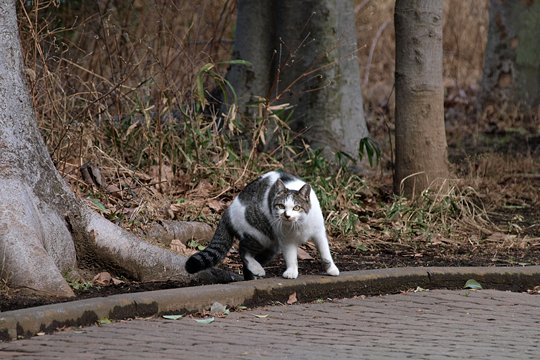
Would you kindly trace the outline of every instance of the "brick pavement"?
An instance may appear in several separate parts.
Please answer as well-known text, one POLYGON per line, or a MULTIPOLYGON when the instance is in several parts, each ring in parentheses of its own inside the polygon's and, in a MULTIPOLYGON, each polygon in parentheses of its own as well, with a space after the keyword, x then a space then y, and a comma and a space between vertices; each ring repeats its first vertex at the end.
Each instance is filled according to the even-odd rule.
POLYGON ((141 319, 66 331, 7 343, 0 343, 0 358, 15 359, 226 359, 490 359, 539 359, 540 296, 491 290, 471 291, 432 290, 424 292, 338 300, 321 303, 270 306, 232 313, 225 318, 217 318, 213 324, 203 325, 188 317, 178 320, 166 320, 161 318, 141 319), (260 319, 254 315, 269 315, 260 319))

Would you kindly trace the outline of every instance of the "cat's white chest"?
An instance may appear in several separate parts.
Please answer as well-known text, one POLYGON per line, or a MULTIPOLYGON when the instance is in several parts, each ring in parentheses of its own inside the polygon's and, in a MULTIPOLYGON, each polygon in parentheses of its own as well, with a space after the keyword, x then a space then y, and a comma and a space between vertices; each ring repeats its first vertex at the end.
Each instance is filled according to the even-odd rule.
POLYGON ((284 226, 277 231, 280 243, 295 244, 300 245, 305 243, 311 238, 310 234, 306 231, 305 224, 298 224, 295 226, 284 226))

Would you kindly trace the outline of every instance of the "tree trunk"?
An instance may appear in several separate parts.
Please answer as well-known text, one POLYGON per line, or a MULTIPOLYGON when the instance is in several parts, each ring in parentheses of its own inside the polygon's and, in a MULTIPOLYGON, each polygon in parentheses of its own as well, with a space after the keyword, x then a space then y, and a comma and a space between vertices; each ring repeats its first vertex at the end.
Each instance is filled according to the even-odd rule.
MULTIPOLYGON (((356 55, 357 43, 352 0, 329 0, 259 1, 239 0, 238 19, 234 56, 254 63, 253 69, 245 71, 243 77, 228 76, 240 99, 259 97, 266 98, 269 105, 288 103, 294 107, 290 123, 292 129, 300 133, 315 148, 322 150, 327 159, 334 160, 336 152, 345 152, 357 159, 360 139, 369 136, 365 120, 360 84, 360 73, 356 55)), ((246 102, 240 101, 241 113, 250 113, 243 108, 246 102)), ((232 67, 231 73, 235 72, 237 67, 232 67)))
MULTIPOLYGON (((233 85, 237 95, 237 104, 242 114, 251 118, 258 116, 258 106, 262 100, 266 98, 272 83, 272 61, 274 54, 273 41, 274 37, 273 28, 273 0, 240 0, 238 2, 236 32, 232 58, 249 61, 252 65, 232 65, 226 77, 233 85)), ((232 100, 229 95, 228 101, 232 100)))
POLYGON ((493 102, 509 101, 514 104, 523 106, 527 109, 535 109, 540 103, 540 0, 518 1, 490 0, 488 40, 485 53, 481 101, 485 104, 493 102))
POLYGON ((395 8, 396 58, 395 84, 396 92, 396 111, 395 115, 396 127, 396 164, 394 180, 394 192, 412 197, 431 187, 438 189, 448 177, 447 148, 444 119, 442 70, 442 23, 443 5, 442 0, 397 0, 395 8))
POLYGON ((100 262, 103 266, 120 270, 125 275, 141 280, 180 278, 187 277, 184 267, 185 258, 144 242, 85 207, 70 190, 55 168, 39 133, 22 73, 22 59, 16 19, 15 0, 0 0, 0 74, 0 277, 9 287, 30 289, 44 294, 58 296, 74 296, 63 275, 67 272, 76 270, 78 261, 100 262))

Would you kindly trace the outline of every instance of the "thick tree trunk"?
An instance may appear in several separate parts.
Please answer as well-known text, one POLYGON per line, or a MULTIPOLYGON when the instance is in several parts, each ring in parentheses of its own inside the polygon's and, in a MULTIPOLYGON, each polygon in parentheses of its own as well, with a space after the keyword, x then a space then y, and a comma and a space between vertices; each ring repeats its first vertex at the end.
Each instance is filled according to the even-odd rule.
POLYGON ((241 113, 250 118, 256 117, 261 100, 266 98, 272 83, 272 60, 274 56, 273 41, 274 37, 273 20, 273 0, 240 0, 238 2, 236 32, 232 58, 249 61, 252 65, 232 65, 227 75, 227 79, 232 83, 238 97, 237 103, 241 113))
POLYGON ((0 76, 0 276, 10 287, 31 289, 48 295, 69 296, 73 293, 63 276, 66 272, 76 270, 78 260, 98 261, 106 267, 118 268, 123 274, 142 280, 187 277, 184 267, 185 259, 170 252, 142 241, 88 209, 75 197, 54 167, 37 127, 22 72, 22 60, 16 20, 15 0, 0 0, 0 76))
POLYGON ((437 188, 443 185, 448 177, 447 150, 444 121, 442 70, 442 13, 443 7, 442 0, 397 0, 395 8, 396 60, 395 85, 396 89, 396 165, 394 181, 394 192, 413 197, 429 187, 437 188))
POLYGON ((488 40, 485 53, 484 70, 482 85, 482 101, 486 104, 492 102, 509 101, 514 104, 523 106, 529 109, 533 109, 540 104, 540 0, 521 1, 490 0, 488 40))
POLYGON ((314 147, 322 150, 328 159, 335 160, 334 153, 345 152, 357 159, 360 139, 369 136, 365 120, 361 92, 359 67, 356 55, 357 44, 352 0, 317 0, 267 1, 239 0, 238 17, 234 57, 252 62, 254 66, 241 72, 239 66, 232 68, 228 77, 241 99, 239 103, 242 113, 251 113, 245 109, 245 99, 266 98, 270 105, 289 103, 293 108, 290 126, 299 133, 314 147))
POLYGON ((364 114, 360 83, 360 73, 356 54, 357 46, 353 2, 349 0, 305 0, 301 1, 280 1, 276 13, 281 22, 276 28, 278 38, 283 45, 280 50, 281 68, 279 81, 276 93, 282 93, 284 101, 296 105, 293 115, 293 129, 301 132, 305 132, 305 136, 314 147, 324 150, 326 157, 333 158, 333 154, 340 151, 345 152, 354 157, 358 158, 358 148, 360 140, 368 135, 364 114))

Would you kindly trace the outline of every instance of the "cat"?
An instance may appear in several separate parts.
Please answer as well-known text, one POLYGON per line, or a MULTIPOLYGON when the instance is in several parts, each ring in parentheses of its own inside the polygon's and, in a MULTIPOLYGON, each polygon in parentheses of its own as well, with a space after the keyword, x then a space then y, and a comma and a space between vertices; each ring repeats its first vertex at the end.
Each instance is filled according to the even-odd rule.
POLYGON ((239 239, 239 251, 243 266, 244 280, 250 280, 266 276, 263 266, 282 251, 287 269, 281 274, 285 278, 294 279, 298 277, 298 263, 297 256, 298 246, 310 240, 314 242, 321 256, 321 262, 327 274, 338 277, 339 271, 331 256, 322 213, 317 196, 309 184, 283 171, 273 171, 267 173, 250 183, 238 195, 224 213, 210 243, 204 250, 193 255, 187 261, 185 267, 187 272, 192 274, 216 265, 226 256, 235 238, 239 239))

